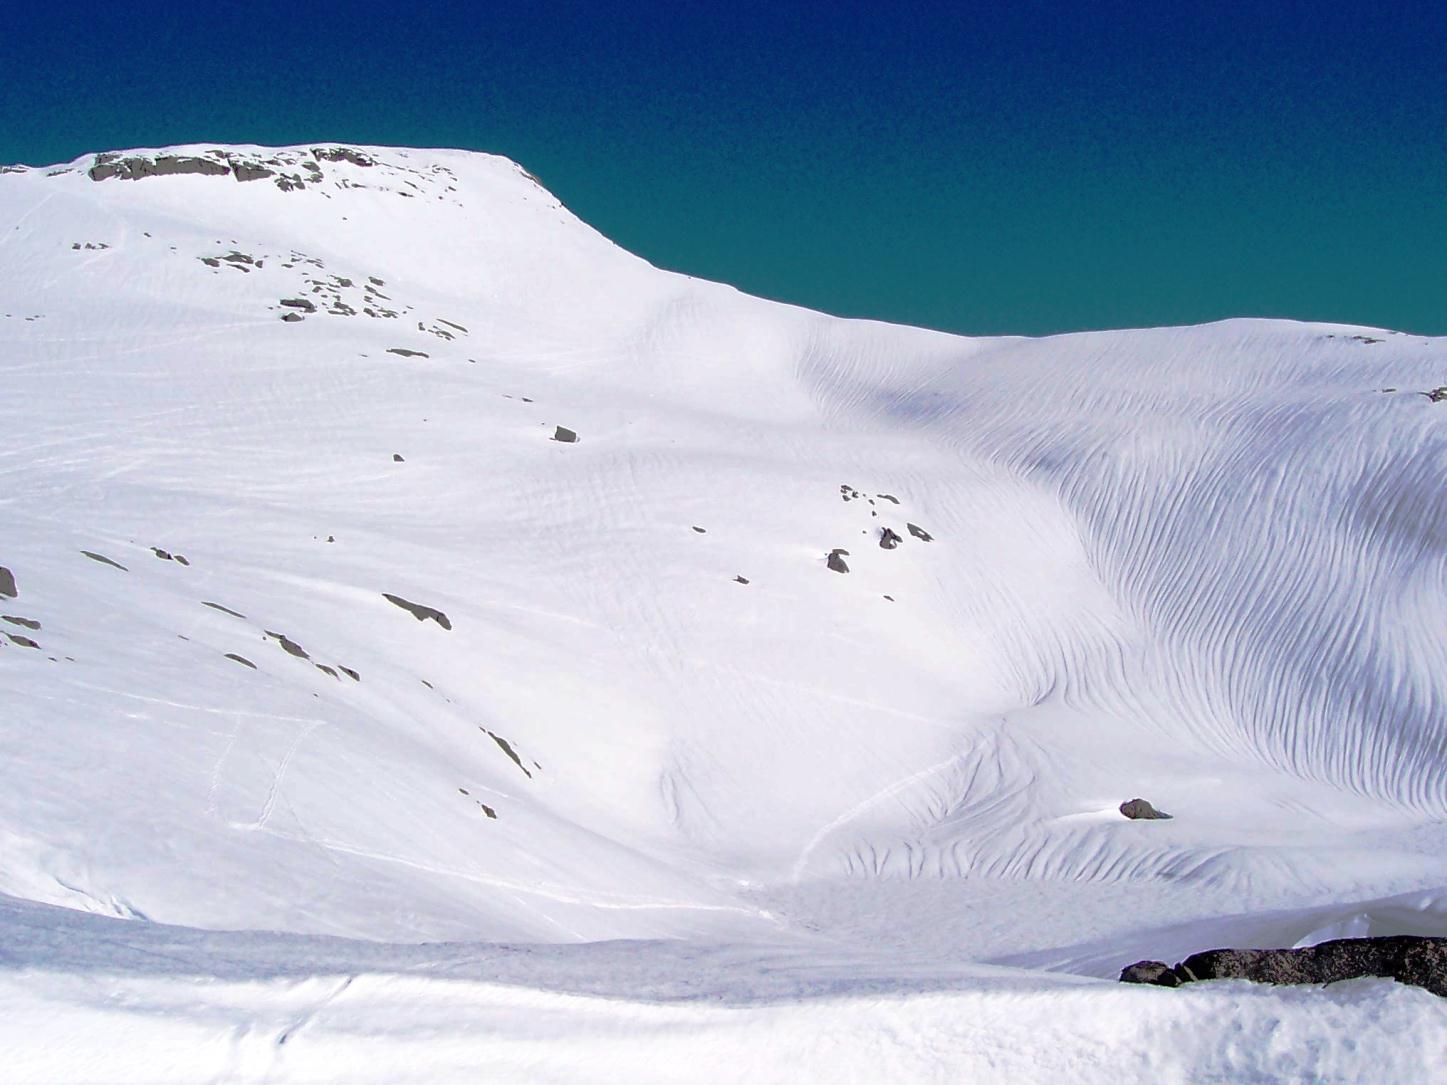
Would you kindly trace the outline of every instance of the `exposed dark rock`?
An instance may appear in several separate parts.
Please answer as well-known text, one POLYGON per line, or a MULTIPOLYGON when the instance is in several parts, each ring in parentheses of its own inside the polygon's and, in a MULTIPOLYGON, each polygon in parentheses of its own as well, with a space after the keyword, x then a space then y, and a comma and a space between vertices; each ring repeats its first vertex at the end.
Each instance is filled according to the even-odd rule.
POLYGON ((338 669, 354 681, 360 681, 360 675, 356 670, 339 664, 338 669))
POLYGON ((126 567, 115 561, 97 553, 82 550, 81 553, 92 560, 108 565, 123 571, 129 571, 126 567))
POLYGON ((42 627, 40 621, 18 616, 4 615, 0 615, 0 620, 35 631, 39 631, 42 627))
POLYGON ((244 162, 234 162, 233 167, 233 175, 237 181, 244 182, 267 178, 275 175, 274 171, 263 166, 244 162))
POLYGON ((225 658, 235 661, 253 670, 257 669, 256 665, 248 659, 236 653, 226 653, 225 658))
POLYGON ((484 730, 502 750, 528 778, 532 779, 532 773, 525 767, 517 754, 505 739, 484 728, 484 730))
POLYGON ((890 528, 886 527, 882 529, 882 531, 879 544, 881 548, 891 550, 897 547, 902 540, 900 536, 890 528))
POLYGON ((576 443, 578 440, 578 436, 574 430, 561 426, 556 426, 552 440, 564 443, 576 443))
POLYGON ((419 621, 430 619, 434 621, 446 630, 451 630, 452 626, 450 621, 444 613, 434 608, 411 602, 401 597, 388 593, 383 593, 383 597, 397 606, 409 612, 419 621))
POLYGON ((245 620, 245 615, 235 611, 218 603, 207 601, 202 601, 202 605, 225 613, 232 616, 245 620))
POLYGON ((1119 978, 1121 982, 1174 987, 1180 985, 1181 980, 1171 967, 1160 961, 1140 961, 1123 969, 1119 978))
POLYGON ((329 675, 335 679, 339 680, 339 676, 336 671, 336 670, 329 666, 320 664, 315 664, 317 669, 329 675))
POLYGON ((1447 938, 1405 936, 1336 939, 1299 949, 1216 949, 1193 954, 1171 969, 1157 961, 1140 961, 1122 970, 1121 981, 1169 986, 1210 979, 1241 979, 1270 984, 1325 984, 1362 977, 1388 978, 1407 985, 1419 986, 1438 996, 1447 997, 1447 938))
POLYGON ((494 809, 478 800, 478 805, 489 819, 495 820, 497 819, 497 815, 494 809))
MULTIPOLYGON (((362 167, 370 167, 375 165, 375 161, 361 151, 352 148, 339 146, 328 148, 312 148, 311 152, 313 156, 324 161, 344 161, 362 167)), ((314 165, 309 164, 311 169, 317 169, 314 165)))
POLYGON ((846 550, 836 548, 830 552, 827 558, 827 564, 828 568, 839 573, 847 573, 850 571, 848 565, 842 558, 850 553, 846 550))
POLYGON ((1442 386, 1427 392, 1418 393, 1429 399, 1429 401, 1436 403, 1447 399, 1447 386, 1442 386))
POLYGON ((750 583, 749 579, 744 577, 741 575, 736 575, 734 582, 744 585, 746 585, 750 583))
POLYGON ((882 597, 888 601, 894 602, 895 600, 893 596, 886 594, 882 597))
POLYGON ((280 299, 280 305, 291 308, 298 309, 308 313, 312 313, 316 311, 316 307, 314 303, 309 300, 300 298, 280 299))
POLYGON ((697 533, 706 533, 706 529, 702 527, 694 525, 692 526, 692 530, 697 533))
POLYGON ((289 312, 282 315, 281 320, 287 322, 298 322, 304 319, 299 313, 293 312, 289 312))
POLYGON ((230 165, 208 158, 189 156, 163 155, 152 158, 141 156, 123 157, 113 154, 101 154, 87 173, 93 181, 102 181, 112 178, 135 180, 153 176, 192 174, 216 176, 230 174, 230 165))
POLYGON ((907 523, 907 528, 910 534, 922 541, 928 542, 933 540, 932 535, 914 523, 907 523))
POLYGON ((1122 803, 1119 807, 1120 813, 1130 820, 1169 820, 1173 816, 1153 807, 1151 803, 1141 798, 1135 798, 1122 803))
POLYGON ((5 633, 9 640, 18 646, 33 649, 40 649, 38 643, 28 637, 19 634, 5 633))
POLYGON ((178 553, 173 555, 173 560, 179 564, 185 566, 189 566, 190 564, 189 560, 184 556, 178 553))
POLYGON ((428 358, 431 356, 424 352, 412 350, 404 348, 387 348, 387 352, 403 357, 415 357, 428 358))
POLYGON ((8 568, 0 567, 0 597, 14 598, 18 597, 18 591, 16 581, 13 574, 8 568))
POLYGON ((458 324, 444 319, 438 318, 438 322, 454 329, 464 334, 468 334, 468 329, 458 324))
POLYGON ((299 644, 283 634, 272 631, 266 631, 267 636, 276 639, 282 648, 290 654, 296 657, 309 660, 310 656, 299 644))
POLYGON ((404 457, 400 454, 394 453, 392 458, 394 462, 399 462, 397 463, 405 462, 404 457))
POLYGON ((160 560, 171 561, 175 560, 172 554, 162 549, 155 547, 150 547, 151 550, 160 560))
POLYGON ((900 504, 899 499, 893 495, 884 493, 876 494, 878 498, 889 501, 896 505, 900 504))

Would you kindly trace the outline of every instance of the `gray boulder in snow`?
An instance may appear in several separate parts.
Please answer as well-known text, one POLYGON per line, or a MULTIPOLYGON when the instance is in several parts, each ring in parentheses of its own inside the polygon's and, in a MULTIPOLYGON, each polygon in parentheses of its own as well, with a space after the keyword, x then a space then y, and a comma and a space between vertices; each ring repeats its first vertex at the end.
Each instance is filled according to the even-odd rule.
POLYGON ((1151 803, 1141 798, 1135 798, 1119 804, 1120 813, 1130 820, 1142 820, 1171 819, 1172 815, 1156 809, 1151 803))

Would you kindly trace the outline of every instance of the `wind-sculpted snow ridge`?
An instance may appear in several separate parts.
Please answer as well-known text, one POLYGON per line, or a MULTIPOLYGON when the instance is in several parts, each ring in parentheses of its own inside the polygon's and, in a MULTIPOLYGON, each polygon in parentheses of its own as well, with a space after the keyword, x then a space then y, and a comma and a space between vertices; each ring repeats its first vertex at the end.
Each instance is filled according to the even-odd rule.
MULTIPOLYGON (((1190 993, 1167 1004, 1104 986, 1124 964, 1248 942, 1254 930, 1301 939, 1389 906, 1440 935, 1447 882, 1444 588, 1447 346, 1432 338, 1344 326, 1260 320, 1031 339, 971 339, 808 312, 651 267, 586 227, 517 164, 487 154, 319 144, 288 148, 198 146, 117 152, 0 174, 0 697, 0 891, 16 902, 0 919, 26 946, 4 968, 72 975, 108 967, 64 952, 65 908, 132 920, 134 932, 185 929, 189 975, 211 954, 304 955, 309 973, 411 970, 408 943, 457 940, 497 964, 515 947, 630 939, 646 967, 671 975, 695 952, 729 959, 710 996, 752 1005, 773 976, 848 1000, 887 988, 922 1030, 1016 990, 1043 1006, 1104 999, 1080 1019, 1185 1021, 1183 1006, 1214 1007, 1201 1044, 1231 1028, 1290 1028, 1314 1011, 1305 993, 1242 996, 1190 993), (319 935, 384 942, 380 957, 297 949, 319 935), (1173 817, 1130 821, 1119 806, 1138 797, 1173 817)), ((599 989, 617 963, 555 947, 523 1000, 565 993, 657 1003, 663 988, 599 989)), ((1344 1021, 1418 1021, 1413 992, 1337 1004, 1344 1021)), ((119 937, 113 971, 136 977, 157 943, 141 933, 119 937)), ((940 1056, 957 1069, 992 1065, 966 1038, 940 1056)), ((1220 1071, 1290 1079, 1295 1067, 1224 1065, 1220 1071)), ((640 1009, 628 1028, 690 1029, 640 1009)), ((358 996, 319 982, 317 1008, 358 996)))

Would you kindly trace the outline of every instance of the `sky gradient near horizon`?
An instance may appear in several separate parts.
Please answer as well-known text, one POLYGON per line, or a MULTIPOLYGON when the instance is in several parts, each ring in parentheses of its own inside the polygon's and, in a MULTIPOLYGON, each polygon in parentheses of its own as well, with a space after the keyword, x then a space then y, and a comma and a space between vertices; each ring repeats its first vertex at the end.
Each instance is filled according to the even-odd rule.
POLYGON ((440 3, 158 3, 17 5, 0 36, 0 161, 48 164, 98 150, 206 141, 288 144, 323 140, 479 149, 517 159, 590 225, 656 264, 825 311, 986 335, 1201 322, 1231 316, 1281 316, 1447 334, 1447 22, 1442 5, 1085 3, 837 4, 440 3))

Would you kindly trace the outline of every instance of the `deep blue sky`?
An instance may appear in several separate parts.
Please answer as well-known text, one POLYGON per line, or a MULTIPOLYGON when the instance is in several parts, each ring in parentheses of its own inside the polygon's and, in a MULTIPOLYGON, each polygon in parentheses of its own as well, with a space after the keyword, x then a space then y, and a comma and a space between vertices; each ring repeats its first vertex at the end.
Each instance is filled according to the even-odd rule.
POLYGON ((322 140, 465 147, 503 153, 523 163, 587 222, 655 263, 824 310, 982 334, 1197 322, 1236 314, 1332 319, 1447 335, 1447 4, 1335 4, 895 3, 430 3, 12 3, 0 23, 0 161, 49 163, 99 149, 198 141, 289 143, 322 140))

